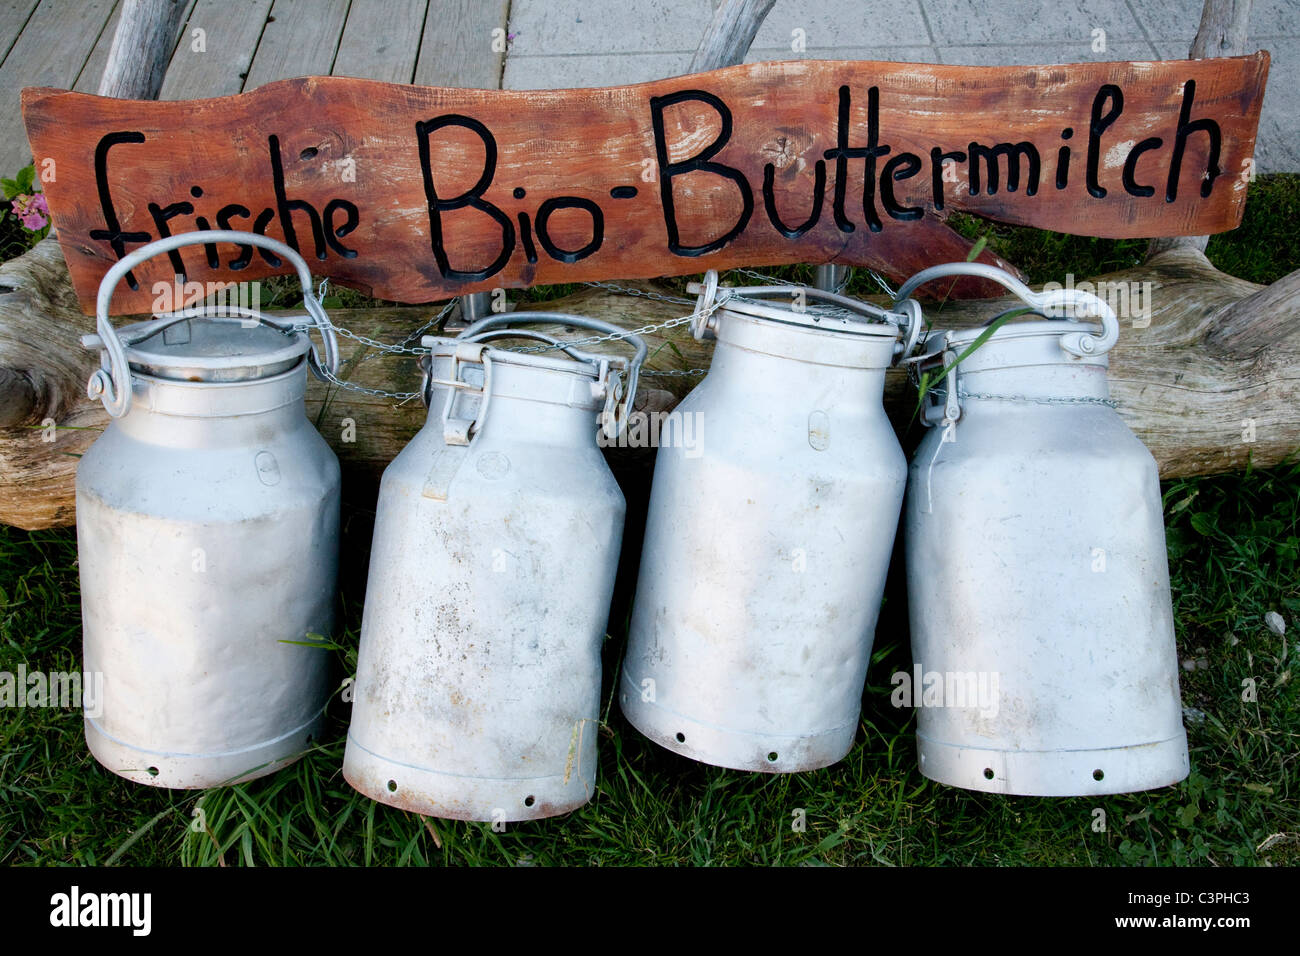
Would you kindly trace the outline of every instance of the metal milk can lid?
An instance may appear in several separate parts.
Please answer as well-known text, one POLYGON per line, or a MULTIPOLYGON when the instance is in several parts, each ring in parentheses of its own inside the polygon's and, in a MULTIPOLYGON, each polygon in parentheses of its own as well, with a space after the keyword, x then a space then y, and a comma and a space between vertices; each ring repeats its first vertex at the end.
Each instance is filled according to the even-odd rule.
POLYGON ((170 324, 148 322, 127 326, 119 331, 131 371, 163 379, 199 382, 225 382, 248 381, 274 376, 295 367, 312 346, 305 333, 282 330, 250 320, 231 318, 205 318, 197 320, 183 319, 170 324))
MULTIPOLYGON (((493 365, 508 365, 587 381, 576 396, 571 388, 563 389, 562 403, 578 407, 602 408, 601 421, 607 437, 614 438, 624 427, 636 393, 640 369, 649 351, 640 335, 602 320, 568 313, 525 311, 487 316, 464 329, 456 339, 424 335, 421 344, 432 351, 420 361, 424 375, 420 390, 426 407, 431 407, 433 385, 448 389, 442 410, 445 440, 448 444, 467 445, 485 417, 493 390, 493 365), (541 331, 511 327, 521 323, 545 323, 581 327, 601 334, 569 342, 541 331), (457 418, 452 412, 459 391, 476 393, 481 402, 473 419, 457 418), (588 352, 579 347, 603 342, 619 342, 633 348, 633 357, 588 352), (488 347, 487 342, 502 338, 522 338, 544 343, 519 351, 488 347), (448 378, 435 378, 434 357, 449 360, 448 378), (481 376, 472 383, 461 376, 463 366, 467 372, 472 365, 481 368, 481 376), (563 353, 563 358, 528 353, 557 353, 563 353), (621 401, 622 415, 617 412, 621 401)), ((546 400, 538 390, 527 389, 522 393, 510 396, 546 400)))
POLYGON ((331 380, 338 370, 338 350, 334 330, 311 283, 311 273, 298 251, 268 236, 235 230, 202 230, 157 239, 121 258, 107 271, 101 281, 96 300, 96 333, 82 336, 82 346, 101 351, 101 368, 92 373, 87 386, 88 397, 100 399, 113 419, 127 415, 132 403, 131 377, 134 372, 168 380, 198 382, 235 382, 256 380, 276 375, 295 367, 305 354, 310 368, 320 379, 331 380), (203 306, 195 306, 156 316, 153 320, 115 329, 110 320, 109 308, 115 285, 135 267, 154 256, 190 245, 220 243, 252 245, 272 252, 288 260, 296 268, 308 317, 273 318, 240 306, 218 307, 216 316, 203 306), (319 330, 324 352, 319 353, 297 323, 319 330))

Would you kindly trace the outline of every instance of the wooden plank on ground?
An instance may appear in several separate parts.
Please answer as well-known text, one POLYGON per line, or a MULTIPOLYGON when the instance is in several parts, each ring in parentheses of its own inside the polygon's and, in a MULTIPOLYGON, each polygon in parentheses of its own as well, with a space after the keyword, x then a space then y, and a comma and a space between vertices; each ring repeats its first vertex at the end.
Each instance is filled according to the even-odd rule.
POLYGON ((10 176, 30 160, 31 155, 25 135, 20 110, 20 89, 29 86, 48 86, 69 89, 80 72, 113 10, 116 0, 42 0, 29 20, 0 69, 0 175, 10 176))
POLYGON ((331 75, 365 78, 396 83, 411 83, 414 76, 422 29, 429 0, 355 0, 350 7, 331 75))
MULTIPOLYGON (((126 250, 154 237, 215 225, 286 236, 322 273, 394 301, 427 302, 466 292, 617 277, 636 278, 795 262, 868 266, 898 278, 940 261, 964 260, 971 245, 942 222, 957 210, 1008 223, 1113 238, 1208 234, 1236 227, 1243 212, 1269 55, 1182 61, 998 67, 809 60, 754 64, 629 86, 553 92, 431 88, 338 77, 289 78, 235 98, 177 103, 107 99, 54 90, 26 90, 24 111, 33 146, 57 162, 58 176, 45 192, 82 305, 91 306, 100 275, 126 250)), ((140 290, 114 299, 125 312, 150 308, 150 283, 182 271, 195 280, 252 280, 277 269, 250 249, 186 253, 136 271, 140 290)))
POLYGON ((184 100, 232 95, 241 91, 252 62, 273 0, 198 0, 190 15, 167 71, 160 95, 161 100, 184 100))
POLYGON ((349 6, 349 0, 275 0, 243 88, 246 92, 278 79, 314 75, 327 76, 331 71, 349 6))
POLYGON ((3 0, 0 4, 0 64, 5 59, 37 5, 38 0, 3 0))
POLYGON ((504 42, 510 0, 430 0, 424 24, 422 42, 414 82, 418 85, 463 88, 500 89, 505 54, 504 42), (502 31, 497 37, 499 49, 494 49, 494 30, 502 31))

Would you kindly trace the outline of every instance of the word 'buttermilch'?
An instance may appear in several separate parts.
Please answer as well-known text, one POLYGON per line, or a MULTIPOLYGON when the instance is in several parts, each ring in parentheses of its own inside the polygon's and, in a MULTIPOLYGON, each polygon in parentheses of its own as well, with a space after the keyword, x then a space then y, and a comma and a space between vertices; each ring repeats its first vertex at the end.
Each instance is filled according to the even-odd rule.
MULTIPOLYGON (((1104 139, 1124 109, 1124 94, 1117 84, 1099 86, 1084 125, 1061 128, 1051 184, 1043 184, 1044 159, 1033 142, 968 143, 963 150, 934 145, 927 152, 895 151, 882 137, 879 87, 867 89, 866 142, 850 142, 852 94, 848 85, 839 87, 835 145, 814 162, 810 213, 794 225, 777 210, 774 163, 766 163, 758 189, 768 226, 787 239, 798 239, 820 223, 826 203, 828 169, 833 167, 830 213, 836 229, 848 235, 862 226, 879 233, 887 220, 906 221, 923 218, 924 206, 902 204, 897 184, 928 174, 929 202, 934 211, 945 208, 945 171, 963 166, 968 195, 994 195, 1001 189, 1031 197, 1045 189, 1066 190, 1081 176, 1087 197, 1104 200, 1110 187, 1100 182, 1104 139), (848 185, 852 163, 862 163, 861 221, 851 215, 848 185), (1072 145, 1084 153, 1081 174, 1074 171, 1072 145)), ((448 113, 414 123, 413 141, 426 197, 432 255, 443 279, 453 282, 483 281, 500 272, 518 251, 532 264, 542 255, 570 264, 591 256, 604 244, 609 217, 595 200, 577 196, 552 196, 543 201, 532 216, 523 210, 508 211, 486 197, 494 184, 499 146, 490 128, 468 114, 448 113), (483 168, 471 188, 450 195, 438 182, 438 132, 450 128, 464 129, 480 139, 484 150, 483 168), (448 248, 448 213, 486 217, 500 233, 499 252, 489 262, 453 264, 448 248), (563 247, 550 232, 551 215, 561 210, 575 210, 587 220, 588 241, 563 247)), ((756 218, 755 187, 741 170, 716 159, 733 137, 733 114, 721 98, 705 90, 687 89, 648 100, 667 250, 677 257, 698 257, 717 251, 740 236, 756 218), (717 188, 734 190, 741 208, 734 222, 720 224, 718 235, 684 241, 673 184, 691 173, 712 176, 717 188), (715 111, 721 127, 713 141, 688 158, 670 161, 671 145, 665 122, 665 111, 687 102, 715 111)), ((255 213, 240 203, 229 203, 212 213, 217 229, 249 229, 261 235, 276 222, 289 245, 302 251, 298 227, 306 226, 315 258, 325 260, 330 252, 350 260, 359 254, 344 241, 362 221, 357 204, 335 197, 319 209, 309 201, 291 198, 286 189, 282 151, 276 135, 267 141, 275 204, 255 213)), ((1178 119, 1166 136, 1150 136, 1128 147, 1118 184, 1129 197, 1173 203, 1176 199, 1188 138, 1198 134, 1206 136, 1206 168, 1200 182, 1201 197, 1208 197, 1218 176, 1223 133, 1211 118, 1192 118, 1196 81, 1185 82, 1178 119), (1142 156, 1170 147, 1164 181, 1139 182, 1137 165, 1142 156)), ((172 235, 172 220, 193 215, 196 229, 215 228, 189 199, 147 205, 156 233, 122 228, 107 179, 111 151, 147 141, 141 132, 118 131, 102 136, 95 150, 95 177, 105 228, 90 231, 90 238, 108 242, 120 259, 130 246, 172 235)), ((258 254, 273 268, 283 265, 271 252, 241 245, 238 256, 222 263, 215 245, 203 247, 208 267, 240 271, 258 254)), ((625 183, 608 189, 612 201, 635 198, 639 187, 625 183)), ((179 251, 169 254, 176 274, 186 273, 179 251)), ((204 197, 201 184, 189 190, 194 201, 204 197)), ((526 199, 525 189, 512 190, 514 200, 526 199)))

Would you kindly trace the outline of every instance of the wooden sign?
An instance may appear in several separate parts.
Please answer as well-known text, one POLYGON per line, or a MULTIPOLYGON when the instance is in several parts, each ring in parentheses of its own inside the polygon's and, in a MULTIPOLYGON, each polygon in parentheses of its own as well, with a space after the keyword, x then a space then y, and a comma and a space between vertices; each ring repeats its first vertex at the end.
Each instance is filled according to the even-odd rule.
MULTIPOLYGON (((315 271, 383 298, 415 303, 498 287, 692 273, 743 265, 832 262, 873 267, 896 277, 937 262, 966 258, 968 244, 942 222, 953 211, 1077 234, 1116 237, 1204 234, 1234 228, 1242 214, 1269 58, 1259 55, 1211 60, 984 68, 854 61, 803 61, 755 64, 625 87, 527 92, 426 88, 344 78, 286 79, 234 97, 182 102, 123 101, 43 88, 24 89, 21 103, 35 161, 82 307, 92 313, 99 278, 124 253, 158 237, 203 228, 240 228, 282 238, 305 254, 315 271)), ((287 269, 273 255, 245 246, 187 248, 140 268, 114 300, 114 312, 147 311, 157 282, 250 279, 287 269)))

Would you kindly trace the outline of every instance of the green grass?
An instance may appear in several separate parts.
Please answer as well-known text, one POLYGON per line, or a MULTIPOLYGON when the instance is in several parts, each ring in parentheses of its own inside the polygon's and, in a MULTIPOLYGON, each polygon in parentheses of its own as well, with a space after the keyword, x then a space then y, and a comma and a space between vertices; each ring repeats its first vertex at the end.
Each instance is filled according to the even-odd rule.
MULTIPOLYGON (((1211 236, 1205 253, 1212 263, 1226 274, 1268 285, 1297 268, 1295 231, 1283 225, 1300 220, 1300 173, 1261 176, 1251 184, 1242 223, 1237 229, 1211 236)), ((1048 281, 1059 281, 1070 272, 1081 279, 1133 267, 1142 262, 1147 246, 1147 239, 1107 239, 1069 235, 995 223, 962 213, 949 218, 949 225, 971 240, 986 235, 991 249, 1023 270, 1030 284, 1037 286, 1048 281)))
MULTIPOLYGON (((348 705, 335 696, 325 739, 295 765, 253 783, 200 793, 159 791, 127 783, 99 767, 85 749, 79 712, 14 708, 0 714, 0 864, 383 865, 478 864, 595 865, 852 864, 1280 864, 1295 861, 1300 847, 1300 772, 1294 759, 1300 734, 1294 631, 1284 660, 1282 643, 1263 623, 1267 610, 1300 619, 1300 464, 1267 471, 1167 482, 1165 495, 1180 658, 1205 660, 1207 668, 1181 674, 1184 703, 1207 714, 1188 728, 1193 774, 1180 785, 1142 794, 1058 800, 970 793, 926 781, 916 770, 912 714, 890 706, 888 674, 909 667, 901 574, 891 577, 866 693, 858 745, 842 763, 814 773, 777 776, 721 770, 678 758, 643 739, 608 705, 602 725, 596 798, 569 817, 510 826, 499 834, 486 824, 430 820, 374 803, 351 790, 340 774, 348 705), (1243 703, 1241 681, 1249 676, 1257 682, 1258 703, 1243 703), (1106 811, 1106 832, 1092 831, 1095 807, 1106 811), (1261 854, 1255 849, 1276 833, 1291 834, 1261 854), (792 828, 798 810, 804 810, 805 831, 792 828)), ((79 656, 79 617, 74 534, 69 530, 28 533, 0 527, 0 669, 75 669, 79 656)), ((353 582, 338 660, 339 679, 354 670, 358 616, 353 582)), ((610 688, 622 641, 607 641, 605 687, 610 688)))

